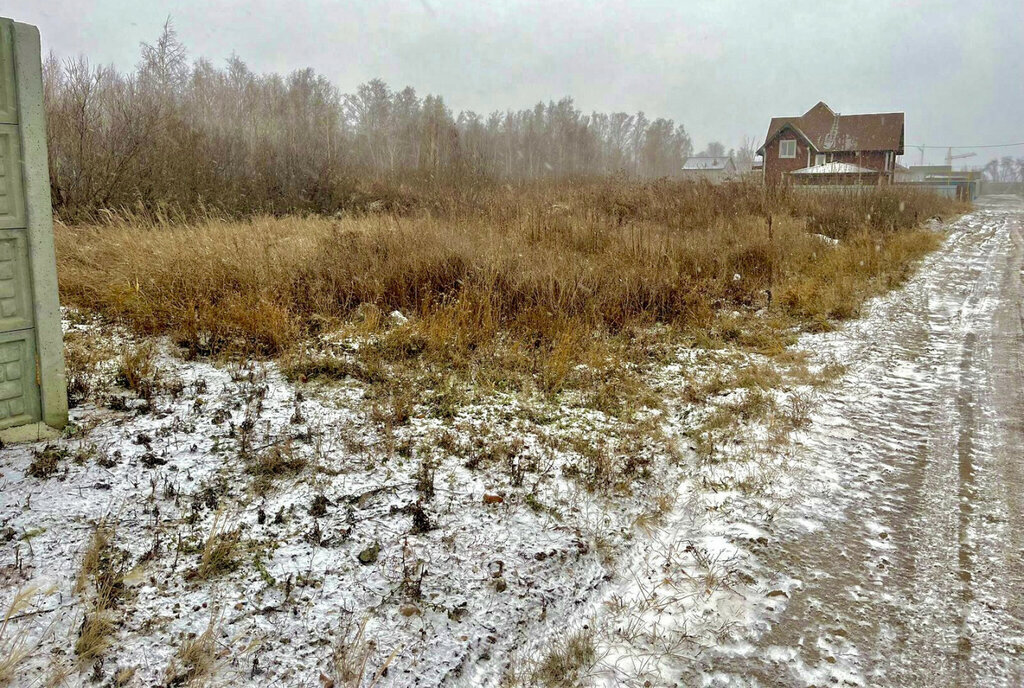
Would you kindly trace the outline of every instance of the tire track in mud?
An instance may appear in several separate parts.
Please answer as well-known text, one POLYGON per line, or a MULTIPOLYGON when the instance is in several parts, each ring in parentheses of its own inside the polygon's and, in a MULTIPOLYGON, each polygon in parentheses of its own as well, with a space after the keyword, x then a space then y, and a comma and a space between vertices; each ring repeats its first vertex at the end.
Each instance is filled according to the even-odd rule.
POLYGON ((812 427, 802 438, 801 454, 831 482, 832 491, 808 496, 806 508, 778 528, 769 566, 802 582, 783 611, 760 636, 712 650, 682 680, 682 685, 747 685, 984 686, 1019 685, 1024 675, 1024 573, 1021 448, 1024 441, 1024 316, 1021 301, 1023 203, 1020 199, 996 198, 980 201, 978 209, 952 225, 948 239, 904 289, 875 301, 866 317, 833 334, 810 337, 803 344, 824 357, 833 356, 850 367, 844 382, 825 395, 812 427), (809 521, 822 525, 809 533, 795 524, 809 521))
POLYGON ((960 389, 957 401, 960 425, 957 449, 959 469, 959 517, 958 530, 959 544, 958 559, 961 583, 961 597, 960 634, 957 651, 958 673, 962 675, 969 663, 972 647, 967 628, 968 621, 967 610, 974 599, 972 586, 974 561, 973 547, 970 538, 970 529, 974 480, 974 470, 972 454, 974 444, 973 431, 975 426, 974 409, 975 400, 971 391, 969 378, 973 374, 974 362, 974 348, 977 343, 976 333, 968 332, 960 364, 960 389))

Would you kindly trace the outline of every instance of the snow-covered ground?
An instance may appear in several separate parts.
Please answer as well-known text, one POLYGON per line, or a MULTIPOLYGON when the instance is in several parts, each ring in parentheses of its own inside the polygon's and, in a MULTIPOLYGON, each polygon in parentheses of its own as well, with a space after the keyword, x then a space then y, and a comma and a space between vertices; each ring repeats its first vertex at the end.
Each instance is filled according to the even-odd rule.
MULTIPOLYGON (((928 596, 963 595, 962 587, 891 586, 890 568, 924 562, 908 539, 928 537, 929 528, 895 528, 906 502, 886 501, 894 470, 901 490, 913 476, 891 467, 892 453, 920 451, 943 434, 918 427, 939 421, 925 410, 951 407, 936 381, 955 378, 960 364, 941 343, 968 318, 954 307, 963 287, 977 306, 969 321, 983 324, 993 288, 953 278, 984 266, 982 258, 957 272, 964 258, 1005 253, 1011 234, 999 209, 975 212, 954 225, 949 240, 905 289, 875 301, 866 319, 834 333, 804 337, 801 347, 811 353, 810 369, 727 350, 680 349, 650 379, 664 406, 624 420, 581 405, 494 394, 461 406, 451 419, 417 407, 405 423, 381 422, 362 382, 293 385, 271 362, 232 367, 182 360, 158 342, 159 389, 149 401, 109 385, 116 357, 142 343, 88 323, 67 325, 70 336, 95 337, 111 349, 90 401, 72 411, 73 428, 54 445, 22 445, 0 449, 0 606, 6 610, 18 590, 37 589, 0 639, 20 638, 33 653, 18 666, 16 685, 42 685, 55 676, 68 685, 114 680, 138 686, 201 680, 217 685, 362 686, 529 685, 553 678, 597 685, 880 685, 914 674, 878 672, 885 641, 909 637, 890 624, 865 646, 865 619, 883 609, 894 619, 928 596), (101 660, 76 667, 74 648, 85 619, 95 612, 95 586, 75 584, 99 523, 108 528, 124 582, 105 612, 113 628, 101 660), (759 368, 778 368, 782 375, 768 392, 740 381, 759 368), (840 361, 851 373, 823 396, 815 383, 840 361), (195 637, 215 639, 205 665, 185 650, 195 637), (717 377, 724 380, 705 401, 685 390, 717 377), (824 616, 855 608, 857 622, 829 627, 824 616), (215 544, 229 542, 222 564, 208 565, 215 544), (848 550, 866 554, 851 564, 848 550), (836 568, 853 571, 840 582, 836 568)), ((978 601, 998 599, 976 588, 960 628, 990 629, 978 601)), ((969 518, 962 538, 980 543, 979 518, 969 518)), ((985 676, 1009 676, 1004 643, 1001 658, 985 676)), ((947 525, 963 521, 954 494, 947 525)), ((985 537, 1004 537, 1005 524, 985 537)))
POLYGON ((210 628, 218 642, 210 675, 216 684, 343 685, 361 675, 363 685, 492 685, 532 669, 558 648, 568 631, 584 633, 609 681, 654 674, 677 645, 707 646, 737 622, 746 623, 776 605, 787 580, 767 580, 753 555, 766 540, 762 531, 800 476, 787 465, 784 439, 789 395, 811 394, 807 386, 772 392, 780 409, 756 421, 717 431, 713 462, 698 458, 692 438, 716 407, 738 404, 748 392, 725 385, 702 405, 684 400, 685 387, 709 378, 724 379, 765 362, 733 352, 684 349, 652 381, 667 403, 628 422, 577 404, 557 405, 498 394, 462 407, 448 420, 416 408, 406 425, 381 424, 360 382, 294 386, 271 363, 229 367, 181 360, 162 342, 155 358, 160 383, 150 401, 109 384, 121 354, 144 345, 108 328, 67 323, 68 338, 89 337, 110 356, 95 372, 93 400, 73 410, 71 430, 57 443, 6 447, 0 454, 1 604, 6 608, 18 590, 37 590, 7 630, 35 651, 19 667, 19 684, 41 684, 56 674, 70 684, 117 676, 128 685, 147 685, 189 676, 182 654, 189 641, 210 628), (76 668, 73 647, 92 606, 93 589, 75 583, 98 523, 110 529, 113 551, 127 574, 116 603, 103 613, 114 625, 101 661, 76 668), (203 550, 226 538, 236 542, 228 565, 211 574, 203 568, 203 550), (261 482, 253 467, 283 456, 299 467, 261 482), (49 475, 29 474, 49 457, 49 475))

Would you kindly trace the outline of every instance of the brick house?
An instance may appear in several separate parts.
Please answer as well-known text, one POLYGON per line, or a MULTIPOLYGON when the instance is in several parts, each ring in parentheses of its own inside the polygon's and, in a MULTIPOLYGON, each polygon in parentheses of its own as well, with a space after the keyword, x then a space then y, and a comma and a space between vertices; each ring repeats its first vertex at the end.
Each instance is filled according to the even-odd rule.
MULTIPOLYGON (((831 163, 843 163, 873 171, 860 176, 864 183, 892 183, 898 156, 904 153, 904 113, 885 113, 854 115, 837 114, 822 101, 801 116, 772 118, 765 141, 757 153, 763 156, 763 174, 766 182, 775 183, 788 180, 790 173, 831 163)), ((823 182, 831 181, 822 177, 823 182)))

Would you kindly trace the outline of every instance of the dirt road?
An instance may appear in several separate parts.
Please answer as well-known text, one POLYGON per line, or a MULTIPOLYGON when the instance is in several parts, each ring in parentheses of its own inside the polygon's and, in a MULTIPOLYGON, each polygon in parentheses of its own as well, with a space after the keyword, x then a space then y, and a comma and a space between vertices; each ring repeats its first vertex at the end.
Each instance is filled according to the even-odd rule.
POLYGON ((826 396, 811 430, 802 438, 804 455, 834 477, 833 489, 815 499, 775 542, 773 567, 801 581, 780 616, 748 642, 704 656, 693 682, 715 685, 1024 686, 1024 221, 1024 201, 1014 196, 981 198, 975 211, 953 224, 949 238, 904 290, 876 302, 866 318, 814 341, 814 348, 849 365, 849 376, 826 396), (800 527, 813 519, 819 528, 800 527))

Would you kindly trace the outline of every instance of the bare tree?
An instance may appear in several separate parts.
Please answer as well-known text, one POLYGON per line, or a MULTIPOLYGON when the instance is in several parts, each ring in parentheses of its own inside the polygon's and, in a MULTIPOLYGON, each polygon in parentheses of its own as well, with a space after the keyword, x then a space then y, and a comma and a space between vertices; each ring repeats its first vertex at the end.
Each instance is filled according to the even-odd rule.
POLYGON ((582 113, 570 98, 484 116, 471 112, 453 113, 438 94, 420 97, 411 86, 397 91, 376 78, 345 94, 310 68, 286 74, 256 74, 234 54, 220 68, 202 57, 191 63, 168 18, 156 42, 142 44, 139 64, 129 73, 91 65, 83 58, 61 61, 50 55, 44 67, 52 191, 56 209, 69 218, 91 215, 104 208, 130 207, 153 211, 209 204, 231 213, 331 210, 350 201, 352 177, 422 171, 440 174, 522 178, 625 173, 649 178, 674 174, 693 148, 685 128, 663 117, 650 121, 644 113, 582 113))

